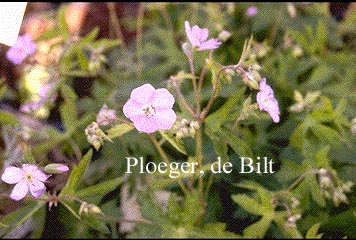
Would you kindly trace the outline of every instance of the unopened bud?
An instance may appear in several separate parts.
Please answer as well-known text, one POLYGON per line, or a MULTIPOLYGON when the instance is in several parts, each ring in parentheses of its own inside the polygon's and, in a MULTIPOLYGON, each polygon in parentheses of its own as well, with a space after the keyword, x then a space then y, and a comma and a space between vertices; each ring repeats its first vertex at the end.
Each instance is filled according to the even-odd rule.
POLYGON ((97 206, 93 204, 89 204, 86 202, 82 202, 82 203, 79 210, 79 215, 83 214, 81 213, 83 212, 87 214, 91 214, 89 213, 96 214, 102 214, 102 213, 101 209, 97 206))
POLYGON ((199 127, 200 127, 198 122, 197 121, 193 121, 190 123, 190 127, 195 129, 199 129, 199 127))
POLYGON ((353 187, 353 183, 349 181, 347 182, 346 183, 342 185, 342 188, 344 192, 350 192, 351 190, 352 185, 353 187))
POLYGON ((297 58, 302 56, 304 52, 303 53, 303 49, 299 46, 298 45, 293 47, 293 51, 292 52, 293 56, 297 58))
POLYGON ((295 208, 300 205, 300 204, 299 200, 294 197, 292 197, 291 202, 292 200, 291 207, 294 208, 295 208))
POLYGON ((112 109, 109 109, 105 103, 100 110, 96 118, 97 123, 100 125, 108 125, 114 123, 117 119, 116 115, 116 111, 112 109))
POLYGON ((69 170, 68 166, 61 164, 53 163, 51 164, 47 164, 49 165, 45 166, 44 170, 46 173, 53 174, 63 173, 69 170))
POLYGON ((228 40, 231 36, 231 33, 228 31, 224 30, 219 34, 218 38, 224 42, 228 40))
POLYGON ((183 52, 189 57, 191 57, 193 54, 193 50, 191 44, 187 43, 189 42, 184 42, 182 45, 183 52))

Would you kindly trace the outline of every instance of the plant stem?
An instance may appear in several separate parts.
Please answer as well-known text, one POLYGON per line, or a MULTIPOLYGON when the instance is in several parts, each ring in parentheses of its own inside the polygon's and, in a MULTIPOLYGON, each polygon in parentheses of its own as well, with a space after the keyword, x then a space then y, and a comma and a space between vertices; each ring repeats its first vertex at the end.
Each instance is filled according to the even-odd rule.
MULTIPOLYGON (((201 128, 198 128, 196 132, 196 154, 195 159, 198 164, 199 168, 198 172, 200 172, 201 167, 202 169, 203 160, 202 147, 202 143, 201 128)), ((203 181, 203 177, 201 176, 199 176, 198 181, 198 189, 201 206, 202 211, 202 215, 206 214, 205 213, 205 205, 204 194, 203 181)))
POLYGON ((194 118, 195 114, 192 108, 191 108, 182 94, 180 90, 179 84, 174 78, 173 80, 173 84, 177 93, 178 97, 181 101, 184 106, 190 113, 194 118))
MULTIPOLYGON (((153 143, 158 151, 160 155, 164 161, 168 166, 170 165, 170 161, 166 155, 162 148, 153 134, 148 134, 153 143)), ((188 195, 188 191, 182 182, 180 178, 178 181, 178 184, 185 195, 188 195)))
POLYGON ((212 94, 211 95, 207 105, 201 113, 199 119, 200 122, 202 122, 205 118, 207 114, 210 109, 212 104, 216 97, 216 95, 215 97, 219 85, 219 81, 221 73, 226 70, 229 69, 235 69, 236 67, 236 65, 227 65, 229 66, 222 67, 219 71, 217 75, 215 83, 213 86, 212 94))
MULTIPOLYGON (((197 116, 201 115, 200 114, 200 109, 201 95, 202 87, 204 78, 206 73, 207 67, 207 65, 205 64, 201 72, 198 82, 197 94, 197 98, 199 103, 199 107, 197 112, 197 116)), ((212 51, 213 53, 212 49, 209 53, 209 60, 211 60, 212 56, 212 51)))
POLYGON ((319 172, 319 170, 317 169, 313 169, 309 171, 308 171, 303 174, 296 180, 287 188, 287 191, 290 191, 295 187, 303 180, 304 180, 305 177, 310 174, 318 174, 319 172))
POLYGON ((141 1, 139 4, 137 16, 137 21, 136 40, 136 51, 138 75, 138 77, 141 81, 142 75, 142 61, 141 57, 142 53, 142 32, 143 26, 144 8, 145 10, 143 1, 142 3, 141 1))
MULTIPOLYGON (((195 97, 196 107, 196 113, 200 111, 200 104, 198 96, 196 79, 194 67, 193 58, 193 54, 191 54, 188 58, 190 69, 191 74, 194 93, 195 97)), ((197 114, 196 116, 198 116, 197 114)))
POLYGON ((115 9, 115 3, 113 2, 108 2, 107 5, 109 11, 109 15, 110 21, 113 25, 115 30, 115 33, 117 37, 120 41, 122 45, 126 50, 127 46, 124 40, 123 34, 121 28, 118 17, 117 17, 115 9))

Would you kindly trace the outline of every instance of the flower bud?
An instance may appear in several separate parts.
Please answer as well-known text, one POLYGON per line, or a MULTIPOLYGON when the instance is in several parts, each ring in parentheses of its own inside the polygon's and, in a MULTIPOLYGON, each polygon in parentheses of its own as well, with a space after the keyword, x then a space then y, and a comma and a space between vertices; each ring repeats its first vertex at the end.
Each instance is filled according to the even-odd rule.
POLYGON ((116 111, 112 109, 109 109, 105 103, 100 110, 96 118, 96 122, 100 125, 108 125, 114 123, 117 119, 116 115, 116 111))
POLYGON ((191 57, 193 54, 193 50, 191 44, 187 43, 189 42, 184 42, 182 45, 182 47, 184 54, 188 56, 189 57, 191 57))
POLYGON ((45 166, 44 170, 46 173, 53 174, 63 173, 69 170, 68 166, 61 164, 53 163, 51 164, 47 164, 49 165, 45 166))
POLYGON ((98 151, 103 144, 103 140, 106 139, 110 140, 105 134, 99 127, 98 123, 94 122, 93 121, 90 125, 89 124, 85 130, 85 134, 87 135, 87 139, 90 144, 94 146, 94 148, 98 151))
POLYGON ((344 192, 350 192, 351 190, 352 185, 353 187, 353 183, 349 181, 347 182, 346 183, 342 185, 342 188, 344 192))
POLYGON ((228 40, 231 36, 231 33, 228 31, 224 30, 219 34, 218 38, 224 42, 228 40))
POLYGON ((81 213, 83 212, 87 214, 102 214, 102 213, 101 209, 97 206, 93 204, 90 204, 86 202, 82 202, 82 203, 79 210, 79 215, 83 214, 81 213))

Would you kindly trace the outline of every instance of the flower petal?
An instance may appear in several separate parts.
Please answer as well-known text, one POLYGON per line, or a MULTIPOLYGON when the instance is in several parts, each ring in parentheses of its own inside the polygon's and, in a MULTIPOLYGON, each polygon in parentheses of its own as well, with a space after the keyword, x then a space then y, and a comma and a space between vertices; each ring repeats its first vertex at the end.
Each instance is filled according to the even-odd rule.
POLYGON ((192 45, 194 47, 198 47, 200 44, 199 40, 197 38, 193 32, 188 21, 185 21, 185 29, 188 39, 192 45))
POLYGON ((167 109, 165 110, 157 111, 155 115, 153 117, 156 123, 156 125, 158 129, 166 130, 171 129, 176 120, 176 116, 175 112, 171 109, 167 109))
POLYGON ((31 174, 33 177, 34 178, 40 181, 45 181, 52 175, 48 175, 42 172, 36 165, 30 164, 23 164, 22 169, 27 173, 31 174))
POLYGON ((18 167, 10 166, 11 167, 7 167, 1 177, 1 179, 5 182, 9 184, 14 184, 19 182, 23 179, 24 175, 24 171, 18 167))
POLYGON ((10 198, 14 200, 18 201, 25 197, 28 191, 28 186, 26 182, 27 181, 21 181, 17 183, 13 189, 10 195, 10 198))
POLYGON ((196 25, 192 27, 192 32, 197 40, 201 43, 202 42, 206 41, 208 38, 209 33, 208 29, 204 28, 200 28, 200 27, 196 25))
POLYGON ((154 93, 155 89, 151 84, 145 84, 135 89, 131 92, 130 98, 140 103, 145 104, 149 103, 154 93))
POLYGON ((154 117, 150 117, 142 116, 141 118, 137 119, 134 120, 134 124, 136 129, 141 132, 150 133, 152 133, 158 130, 158 127, 156 126, 156 122, 154 117))
POLYGON ((30 184, 30 189, 31 193, 35 198, 39 198, 46 190, 46 188, 44 184, 40 181, 36 180, 32 180, 34 181, 30 184))
POLYGON ((174 97, 173 96, 167 89, 162 88, 160 89, 156 89, 152 100, 152 106, 156 109, 167 109, 172 108, 175 101, 174 97))
POLYGON ((133 121, 133 117, 134 118, 138 115, 144 114, 142 108, 143 104, 139 102, 134 99, 130 98, 125 104, 123 107, 123 111, 124 115, 132 121, 133 121))
POLYGON ((212 50, 218 48, 220 46, 221 42, 215 39, 211 39, 209 40, 201 43, 198 50, 200 51, 205 50, 212 50))

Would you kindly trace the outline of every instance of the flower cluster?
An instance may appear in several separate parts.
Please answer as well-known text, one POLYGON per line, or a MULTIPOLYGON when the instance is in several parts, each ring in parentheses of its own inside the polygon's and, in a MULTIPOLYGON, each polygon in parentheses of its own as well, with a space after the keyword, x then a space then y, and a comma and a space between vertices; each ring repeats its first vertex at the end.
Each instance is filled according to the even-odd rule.
POLYGON ((319 170, 319 182, 320 188, 322 192, 326 198, 331 198, 337 208, 339 206, 341 202, 343 202, 347 204, 348 202, 347 196, 344 194, 351 191, 351 187, 353 186, 353 182, 347 182, 343 184, 338 184, 334 179, 331 172, 323 168, 319 170))
POLYGON ((183 120, 176 124, 178 125, 177 126, 176 137, 179 139, 185 137, 194 137, 197 129, 200 127, 198 122, 196 121, 189 121, 186 119, 181 119, 183 120))
POLYGON ((53 103, 56 99, 57 97, 57 93, 53 93, 56 84, 54 83, 50 83, 42 85, 41 85, 38 91, 38 94, 40 98, 40 100, 27 103, 20 106, 20 111, 27 112, 35 111, 36 110, 45 105, 46 102, 49 101, 53 103))
POLYGON ((32 41, 32 37, 30 34, 26 33, 25 35, 19 36, 15 44, 7 51, 6 55, 7 59, 11 61, 13 64, 17 65, 21 63, 29 56, 35 53, 37 47, 36 43, 32 41))
POLYGON ((90 144, 94 146, 94 148, 98 151, 103 144, 104 143, 104 139, 106 139, 110 140, 106 135, 100 128, 98 123, 96 122, 92 122, 91 124, 86 127, 85 132, 87 139, 90 144))

